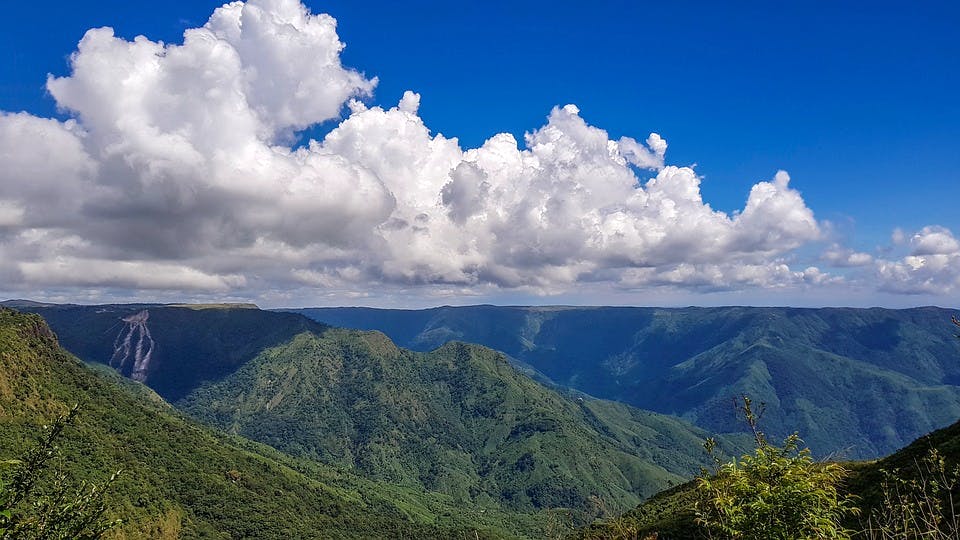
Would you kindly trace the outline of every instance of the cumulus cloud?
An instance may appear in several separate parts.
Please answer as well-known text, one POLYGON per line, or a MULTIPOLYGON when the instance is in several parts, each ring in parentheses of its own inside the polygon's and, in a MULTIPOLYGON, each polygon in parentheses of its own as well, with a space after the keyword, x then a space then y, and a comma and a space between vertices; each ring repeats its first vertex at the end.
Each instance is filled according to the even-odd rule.
MULTIPOLYGON (((418 114, 421 94, 406 92, 394 108, 367 105, 377 80, 340 64, 341 43, 332 16, 312 14, 296 0, 249 0, 219 7, 204 26, 185 31, 183 44, 164 44, 142 36, 127 42, 107 27, 88 31, 71 57, 71 74, 47 80, 48 92, 72 119, 65 122, 23 114, 0 114, 0 274, 10 286, 27 289, 52 285, 212 291, 265 290, 290 286, 357 291, 374 284, 465 291, 488 287, 557 291, 581 282, 606 282, 622 288, 667 287, 721 289, 822 283, 832 278, 815 267, 792 270, 783 255, 823 236, 813 213, 783 170, 752 187, 740 212, 715 211, 701 196, 701 179, 693 168, 666 164, 667 141, 658 134, 612 139, 605 130, 589 124, 573 104, 552 109, 544 125, 527 133, 522 143, 509 134, 495 135, 478 148, 461 148, 457 139, 433 133, 418 114), (330 120, 339 122, 323 139, 295 146, 297 131, 330 120)), ((915 257, 930 257, 958 244, 946 231, 932 230, 915 243, 915 257)), ((861 253, 824 259, 836 266, 859 264, 861 253)))
POLYGON ((917 233, 911 238, 911 244, 912 250, 911 255, 915 256, 934 255, 952 255, 960 252, 960 244, 954 237, 951 231, 943 227, 935 226, 927 226, 917 233))
MULTIPOLYGON (((949 229, 937 226, 927 226, 909 238, 910 254, 898 260, 878 260, 875 267, 881 280, 881 289, 891 292, 910 294, 928 294, 939 295, 960 290, 960 274, 957 270, 960 266, 960 244, 949 229)), ((906 243, 906 235, 901 231, 902 241, 906 243)))

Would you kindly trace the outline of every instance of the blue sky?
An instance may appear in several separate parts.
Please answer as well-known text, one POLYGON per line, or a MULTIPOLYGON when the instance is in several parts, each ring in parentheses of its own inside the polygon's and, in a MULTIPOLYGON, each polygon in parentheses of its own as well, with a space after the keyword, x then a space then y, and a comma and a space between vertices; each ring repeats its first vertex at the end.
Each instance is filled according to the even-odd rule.
MULTIPOLYGON (((654 131, 668 141, 667 165, 695 166, 704 202, 730 215, 743 208, 752 187, 783 169, 828 236, 789 252, 802 267, 830 244, 882 258, 897 227, 908 237, 932 225, 960 233, 956 201, 960 199, 960 44, 954 36, 960 8, 956 2, 889 3, 885 2, 746 2, 730 7, 713 2, 482 2, 307 2, 310 11, 335 16, 340 40, 347 45, 339 60, 369 78, 379 78, 372 95, 362 99, 367 106, 394 107, 407 89, 420 93, 419 116, 432 133, 457 138, 462 149, 478 147, 496 133, 512 133, 523 147, 523 135, 541 127, 553 107, 573 103, 586 123, 606 130, 611 140, 626 136, 641 140, 654 131)), ((181 43, 184 29, 201 26, 220 3, 204 1, 158 3, 105 1, 101 2, 16 3, 8 7, 0 31, 0 110, 67 119, 77 113, 60 111, 45 87, 47 72, 59 77, 71 75, 68 57, 88 28, 112 26, 117 36, 129 40, 141 34, 156 42, 181 43)), ((481 299, 565 299, 594 304, 562 287, 534 293, 498 282, 496 288, 479 294, 481 299)), ((431 303, 434 292, 421 296, 418 277, 403 285, 400 302, 431 303)), ((955 299, 951 283, 936 293, 885 302, 894 304, 955 299)), ((307 129, 305 138, 321 138, 341 122, 332 118, 307 129)), ((106 284, 77 294, 143 295, 106 284)), ((760 304, 769 295, 761 285, 743 297, 760 304)), ((861 293, 854 302, 870 302, 869 293, 861 293)), ((58 294, 70 296, 73 289, 66 285, 58 294)), ((698 298, 693 290, 678 301, 698 298)), ((177 294, 175 288, 157 295, 177 294)))

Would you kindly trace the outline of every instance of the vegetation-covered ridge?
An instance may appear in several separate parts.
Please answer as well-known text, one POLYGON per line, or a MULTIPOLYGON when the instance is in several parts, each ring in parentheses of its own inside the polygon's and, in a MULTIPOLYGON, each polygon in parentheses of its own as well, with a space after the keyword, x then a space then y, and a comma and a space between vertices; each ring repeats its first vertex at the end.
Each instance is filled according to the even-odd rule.
POLYGON ((705 308, 561 307, 468 306, 413 310, 354 308, 319 308, 296 310, 326 324, 383 331, 402 347, 428 351, 450 340, 472 341, 501 351, 557 382, 597 397, 624 402, 644 409, 678 415, 711 432, 723 433, 743 429, 731 407, 730 396, 746 394, 768 404, 764 419, 776 439, 782 439, 796 428, 817 457, 838 454, 849 459, 871 459, 893 452, 926 433, 953 423, 960 413, 960 343, 945 323, 953 312, 941 308, 887 309, 829 308, 817 309, 730 307, 705 308))
POLYGON ((109 518, 123 518, 123 525, 107 534, 115 538, 357 538, 384 537, 461 538, 466 534, 483 538, 538 535, 545 521, 544 517, 504 513, 456 504, 450 497, 374 482, 313 462, 293 459, 268 447, 206 428, 186 419, 145 386, 123 379, 105 368, 92 370, 60 348, 54 335, 41 317, 0 308, 0 461, 19 457, 39 439, 42 427, 77 403, 82 407, 75 423, 65 429, 56 468, 65 470, 73 480, 101 483, 118 469, 124 470, 105 494, 109 518))
POLYGON ((265 312, 246 304, 203 304, 183 305, 173 304, 53 305, 14 301, 7 303, 18 309, 41 314, 54 330, 65 348, 85 361, 108 364, 124 375, 145 383, 167 400, 173 402, 207 381, 219 380, 251 359, 266 348, 286 340, 306 329, 322 330, 325 326, 294 314, 276 314, 265 317, 265 312))
POLYGON ((176 403, 179 408, 200 419, 292 454, 348 467, 380 481, 420 487, 450 495, 464 504, 493 504, 516 510, 571 508, 580 520, 596 515, 601 504, 611 509, 624 508, 695 473, 706 457, 698 445, 705 433, 676 419, 581 395, 564 394, 540 384, 514 369, 502 354, 480 346, 454 342, 425 354, 399 349, 382 333, 327 329, 321 332, 305 331, 289 341, 269 349, 221 381, 202 387, 176 403))
POLYGON ((543 386, 512 367, 503 355, 484 347, 455 343, 424 354, 400 349, 381 333, 334 329, 296 314, 246 309, 195 310, 170 306, 110 306, 27 306, 47 317, 66 347, 88 361, 108 363, 145 382, 180 409, 205 422, 303 458, 331 464, 379 481, 437 493, 464 505, 524 512, 568 507, 576 520, 588 520, 605 511, 621 511, 636 505, 643 498, 693 475, 707 458, 698 444, 707 434, 678 419, 543 386), (124 361, 127 350, 139 350, 139 360, 124 361))

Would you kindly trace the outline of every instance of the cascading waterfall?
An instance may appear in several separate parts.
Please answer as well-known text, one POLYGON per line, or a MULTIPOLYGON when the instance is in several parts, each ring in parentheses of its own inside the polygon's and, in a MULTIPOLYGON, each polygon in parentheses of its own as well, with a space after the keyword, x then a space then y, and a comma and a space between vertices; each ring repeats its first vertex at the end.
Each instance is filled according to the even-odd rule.
POLYGON ((129 377, 140 382, 145 381, 154 346, 154 342, 147 324, 149 313, 146 309, 123 318, 124 325, 114 342, 114 351, 109 364, 122 373, 127 373, 129 367, 132 363, 132 367, 129 371, 129 377))

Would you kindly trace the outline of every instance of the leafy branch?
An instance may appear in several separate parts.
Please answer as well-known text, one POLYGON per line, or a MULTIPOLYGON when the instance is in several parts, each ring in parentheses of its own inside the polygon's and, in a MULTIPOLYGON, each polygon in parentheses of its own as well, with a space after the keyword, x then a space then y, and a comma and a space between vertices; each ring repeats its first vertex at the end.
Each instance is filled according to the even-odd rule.
POLYGON ((60 454, 56 443, 61 437, 66 426, 73 423, 80 410, 79 405, 75 405, 66 414, 59 416, 53 423, 43 427, 44 435, 37 444, 20 458, 0 462, 0 467, 13 469, 6 482, 0 476, 0 540, 26 539, 35 540, 60 539, 93 540, 101 538, 104 533, 119 524, 119 520, 109 521, 104 518, 106 511, 104 496, 108 487, 116 480, 120 472, 114 473, 107 482, 100 486, 92 485, 84 481, 75 487, 71 485, 65 472, 58 470, 54 472, 48 489, 41 491, 40 486, 47 472, 50 460, 60 454))

